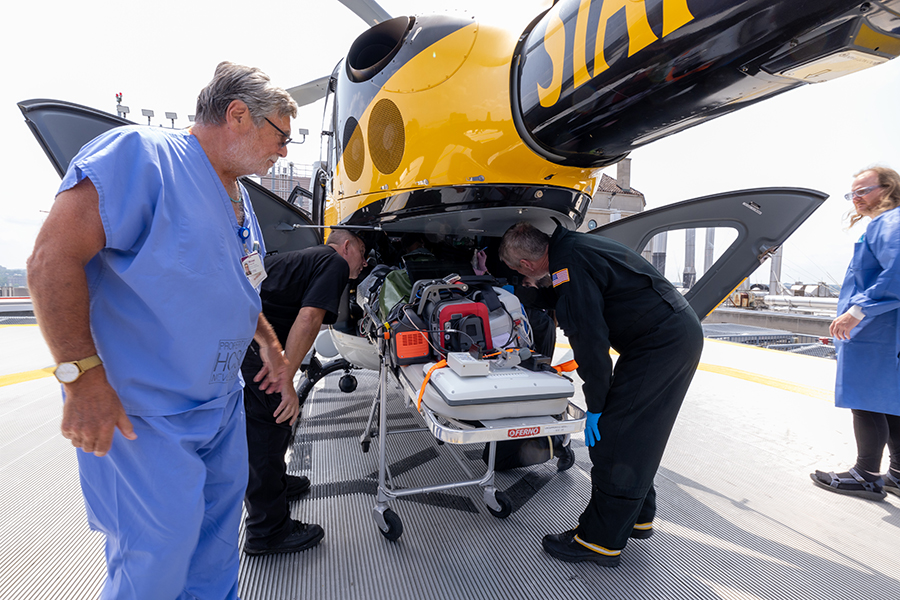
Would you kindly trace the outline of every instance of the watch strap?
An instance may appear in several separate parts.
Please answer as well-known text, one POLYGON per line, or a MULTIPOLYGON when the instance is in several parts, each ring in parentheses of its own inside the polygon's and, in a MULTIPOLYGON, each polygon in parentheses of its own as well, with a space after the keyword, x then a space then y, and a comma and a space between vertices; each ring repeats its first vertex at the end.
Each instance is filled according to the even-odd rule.
POLYGON ((102 360, 100 359, 99 355, 96 354, 74 362, 79 368, 82 373, 90 369, 102 364, 102 360))

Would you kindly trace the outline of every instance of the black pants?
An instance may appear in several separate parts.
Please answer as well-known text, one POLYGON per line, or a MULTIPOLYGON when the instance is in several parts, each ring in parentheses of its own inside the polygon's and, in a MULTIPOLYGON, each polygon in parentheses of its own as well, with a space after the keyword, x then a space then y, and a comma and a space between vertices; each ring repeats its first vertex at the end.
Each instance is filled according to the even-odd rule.
POLYGON ((635 524, 652 522, 656 511, 656 498, 653 481, 678 413, 699 361, 703 343, 702 330, 695 314, 689 309, 670 316, 647 332, 622 352, 614 368, 612 384, 599 423, 600 439, 589 451, 592 462, 592 496, 584 512, 579 518, 578 535, 582 540, 614 550, 624 548, 635 524))
POLYGON ((873 473, 880 473, 884 449, 887 444, 890 454, 890 469, 900 474, 900 416, 865 411, 852 409, 854 431, 857 443, 858 455, 855 468, 873 473))
POLYGON ((281 393, 265 394, 253 380, 262 366, 258 345, 252 343, 242 365, 242 372, 245 382, 244 396, 249 462, 249 479, 245 497, 246 514, 246 540, 264 544, 277 544, 292 532, 289 504, 286 495, 287 485, 285 455, 291 440, 292 430, 289 422, 276 423, 273 415, 281 401, 281 393))

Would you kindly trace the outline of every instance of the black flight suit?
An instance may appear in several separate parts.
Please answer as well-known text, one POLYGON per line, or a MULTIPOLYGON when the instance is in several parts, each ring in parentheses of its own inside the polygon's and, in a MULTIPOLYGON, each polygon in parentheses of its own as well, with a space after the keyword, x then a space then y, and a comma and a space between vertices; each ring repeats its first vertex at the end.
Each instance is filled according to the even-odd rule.
MULTIPOLYGON (((253 379, 262 366, 258 343, 252 342, 242 364, 249 461, 249 480, 245 495, 247 540, 264 545, 277 545, 290 534, 293 528, 286 492, 287 485, 285 455, 291 440, 292 428, 288 421, 277 423, 273 415, 281 401, 281 393, 265 394, 253 379)), ((336 321, 340 299, 349 277, 349 265, 331 246, 323 245, 299 251, 284 252, 265 257, 265 266, 267 274, 260 291, 264 316, 270 323, 283 347, 291 328, 301 308, 309 306, 326 310, 323 324, 332 324, 336 321)))
POLYGON ((656 507, 653 480, 681 405, 699 361, 703 342, 700 321, 681 294, 641 256, 620 243, 599 236, 572 232, 558 226, 549 244, 549 268, 557 298, 556 317, 572 346, 589 412, 603 413, 599 420, 600 439, 589 451, 592 462, 592 496, 579 521, 577 534, 585 541, 613 550, 623 549, 635 524, 652 523, 656 507), (611 347, 620 354, 614 370, 609 352, 611 347))

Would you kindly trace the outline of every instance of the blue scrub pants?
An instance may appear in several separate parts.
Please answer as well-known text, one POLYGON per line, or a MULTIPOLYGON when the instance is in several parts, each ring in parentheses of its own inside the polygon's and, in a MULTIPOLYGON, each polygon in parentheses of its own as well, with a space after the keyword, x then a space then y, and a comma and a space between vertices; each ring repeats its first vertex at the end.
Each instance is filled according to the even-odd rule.
POLYGON ((138 438, 129 442, 117 430, 111 451, 103 457, 77 450, 81 483, 91 528, 106 534, 107 579, 101 594, 101 599, 237 599, 239 562, 238 542, 242 503, 248 475, 246 432, 241 389, 234 393, 186 413, 156 417, 129 416, 138 438))

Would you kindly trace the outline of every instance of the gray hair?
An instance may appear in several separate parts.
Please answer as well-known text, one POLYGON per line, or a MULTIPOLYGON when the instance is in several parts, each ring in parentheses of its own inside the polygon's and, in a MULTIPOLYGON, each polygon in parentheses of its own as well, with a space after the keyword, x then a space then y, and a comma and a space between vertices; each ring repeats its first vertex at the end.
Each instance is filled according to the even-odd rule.
POLYGON ((508 265, 514 266, 522 259, 533 261, 541 260, 549 247, 550 237, 529 223, 522 221, 509 228, 503 236, 499 249, 499 255, 502 261, 508 265))
POLYGON ((259 126, 264 118, 274 113, 278 117, 296 117, 298 107, 292 97, 282 88, 272 85, 269 77, 258 68, 239 65, 224 60, 217 67, 213 78, 209 83, 198 95, 195 122, 205 125, 221 125, 225 123, 228 106, 235 100, 242 100, 248 107, 250 115, 255 125, 259 126))
POLYGON ((365 243, 361 238, 352 232, 346 229, 340 229, 336 228, 331 230, 327 239, 326 245, 332 245, 341 246, 346 240, 352 240, 365 251, 365 243))

